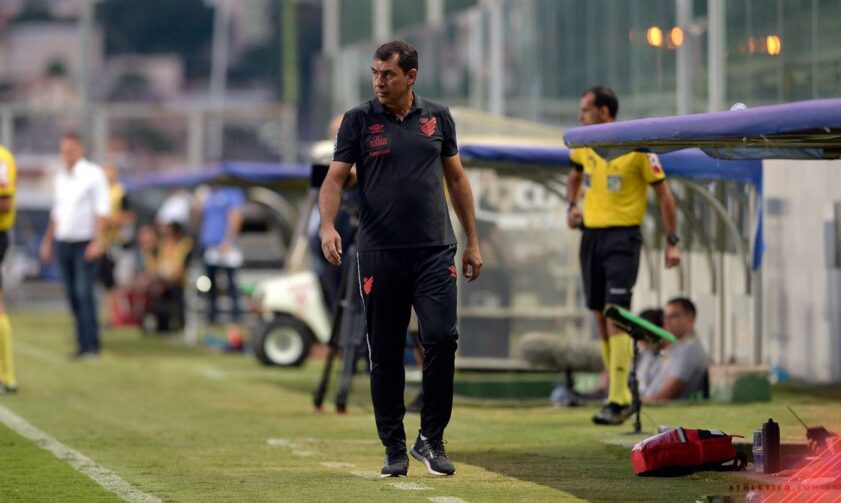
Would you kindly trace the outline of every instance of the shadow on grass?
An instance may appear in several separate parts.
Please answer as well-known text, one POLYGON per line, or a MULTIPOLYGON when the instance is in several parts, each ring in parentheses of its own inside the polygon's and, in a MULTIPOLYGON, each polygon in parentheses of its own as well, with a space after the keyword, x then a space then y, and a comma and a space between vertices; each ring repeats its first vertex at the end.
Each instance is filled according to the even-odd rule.
POLYGON ((717 472, 700 472, 665 478, 649 477, 637 477, 632 470, 629 450, 618 447, 604 445, 594 440, 594 445, 563 448, 564 437, 575 433, 559 431, 557 449, 543 447, 531 450, 500 450, 470 451, 454 453, 455 459, 496 473, 545 486, 574 495, 585 500, 610 502, 623 501, 695 501, 704 495, 723 494, 727 492, 734 475, 717 472))
POLYGON ((787 382, 772 386, 772 394, 775 401, 782 402, 803 402, 805 397, 822 402, 826 400, 841 401, 841 387, 836 384, 809 384, 797 382, 787 382))

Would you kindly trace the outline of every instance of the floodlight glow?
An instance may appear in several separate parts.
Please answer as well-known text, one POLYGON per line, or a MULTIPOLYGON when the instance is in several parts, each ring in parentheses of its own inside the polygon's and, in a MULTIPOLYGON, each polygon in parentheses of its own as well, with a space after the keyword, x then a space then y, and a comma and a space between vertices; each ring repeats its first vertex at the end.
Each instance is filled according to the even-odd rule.
POLYGON ((662 46, 663 42, 663 33, 661 29, 657 26, 653 26, 647 29, 647 40, 649 44, 653 46, 658 47, 662 46))
POLYGON ((684 34, 683 30, 679 27, 674 27, 670 32, 670 38, 671 44, 675 47, 679 47, 683 44, 684 40, 684 34))
POLYGON ((774 56, 779 55, 781 51, 781 40, 779 36, 774 35, 770 35, 766 38, 767 54, 774 56))

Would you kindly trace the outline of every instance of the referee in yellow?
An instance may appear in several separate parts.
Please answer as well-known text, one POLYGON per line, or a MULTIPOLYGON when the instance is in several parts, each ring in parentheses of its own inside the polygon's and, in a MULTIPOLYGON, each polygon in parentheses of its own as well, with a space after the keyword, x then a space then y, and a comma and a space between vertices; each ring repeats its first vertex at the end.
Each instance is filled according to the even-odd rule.
MULTIPOLYGON (((13 154, 0 144, 0 264, 4 258, 9 245, 9 231, 13 227, 15 219, 15 203, 16 167, 13 154)), ((12 354, 11 327, 4 303, 2 287, 2 272, 0 272, 0 394, 18 390, 14 370, 12 354)))
MULTIPOLYGON (((680 264, 679 238, 676 234, 676 206, 659 159, 655 154, 633 152, 609 161, 602 158, 589 148, 574 149, 570 155, 574 168, 569 177, 567 195, 568 206, 567 223, 570 228, 583 228, 580 257, 587 307, 593 311, 600 339, 602 359, 609 376, 608 403, 592 419, 596 424, 619 425, 631 415, 631 395, 628 380, 632 357, 632 339, 603 316, 605 305, 617 305, 629 309, 638 271, 642 238, 640 227, 645 214, 648 185, 652 186, 658 198, 666 235, 665 256, 666 269, 680 264), (583 195, 583 212, 578 205, 583 195)), ((612 122, 618 113, 618 98, 608 87, 596 86, 585 91, 580 100, 579 122, 584 126, 612 122)))

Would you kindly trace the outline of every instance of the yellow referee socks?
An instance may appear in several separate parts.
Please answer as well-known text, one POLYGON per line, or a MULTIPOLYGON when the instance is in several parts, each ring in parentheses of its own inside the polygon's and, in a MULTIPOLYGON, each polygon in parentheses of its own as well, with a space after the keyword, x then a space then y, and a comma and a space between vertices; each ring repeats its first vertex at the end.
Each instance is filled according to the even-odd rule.
POLYGON ((631 401, 631 395, 628 383, 629 374, 631 369, 632 351, 632 340, 630 336, 624 333, 609 336, 609 354, 610 364, 608 368, 609 372, 609 386, 608 401, 616 403, 620 405, 628 405, 631 401))
POLYGON ((608 341, 599 339, 599 341, 602 360, 605 370, 608 370, 610 367, 610 346, 608 341))
POLYGON ((2 314, 0 317, 0 382, 7 386, 12 387, 16 385, 12 355, 12 334, 11 327, 8 315, 2 314))

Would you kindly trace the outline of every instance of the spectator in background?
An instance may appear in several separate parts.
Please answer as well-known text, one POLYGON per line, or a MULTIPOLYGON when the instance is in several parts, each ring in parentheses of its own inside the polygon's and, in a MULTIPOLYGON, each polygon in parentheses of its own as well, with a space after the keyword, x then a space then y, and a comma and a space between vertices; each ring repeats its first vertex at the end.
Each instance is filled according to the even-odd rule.
POLYGON ((154 227, 150 225, 143 225, 138 229, 137 236, 137 258, 136 279, 141 282, 149 283, 156 273, 157 265, 158 235, 154 227))
POLYGON ((146 224, 137 229, 137 247, 135 261, 134 279, 132 283, 130 296, 133 300, 131 304, 133 319, 141 322, 150 309, 149 292, 150 287, 157 273, 158 243, 159 239, 155 226, 146 224))
POLYGON ((242 190, 232 187, 213 186, 200 207, 200 226, 199 241, 203 251, 202 258, 207 276, 210 280, 210 288, 208 292, 208 320, 212 325, 217 322, 218 313, 217 308, 218 282, 217 274, 221 269, 227 277, 227 292, 232 301, 231 321, 236 322, 240 317, 239 296, 236 280, 236 270, 242 265, 243 259, 242 253, 238 246, 238 239, 243 219, 242 211, 245 203, 245 196, 242 190))
POLYGON ((184 326, 184 288, 189 257, 193 248, 193 240, 185 235, 182 226, 176 223, 170 223, 164 226, 157 252, 155 263, 155 271, 152 278, 149 290, 151 299, 151 310, 157 319, 157 331, 167 331, 184 326))
POLYGON ((110 214, 106 222, 105 241, 105 249, 100 262, 100 279, 105 289, 105 302, 108 324, 113 326, 117 324, 115 318, 118 311, 118 295, 115 278, 115 265, 122 251, 124 243, 124 229, 133 223, 134 217, 129 207, 126 191, 119 179, 118 167, 112 162, 106 162, 103 167, 108 184, 110 208, 110 214))
POLYGON ((84 147, 81 137, 74 133, 68 133, 61 138, 60 153, 65 166, 54 177, 53 206, 49 224, 40 248, 40 256, 43 261, 49 263, 56 257, 61 271, 67 296, 74 318, 78 348, 72 357, 77 358, 96 357, 100 350, 99 327, 94 290, 100 261, 105 247, 105 233, 110 210, 107 180, 101 167, 84 158, 84 147))
POLYGON ((678 297, 669 301, 664 308, 664 328, 677 338, 677 342, 673 344, 664 341, 664 346, 661 365, 643 395, 643 401, 658 401, 685 398, 696 392, 703 390, 708 367, 708 359, 705 351, 695 332, 696 309, 694 304, 686 297, 678 297))
MULTIPOLYGON (((9 237, 8 233, 14 225, 16 213, 15 202, 16 180, 16 165, 12 153, 0 144, 0 263, 1 265, 9 244, 9 237)), ((10 322, 6 312, 3 294, 3 284, 2 271, 0 271, 0 394, 17 391, 17 382, 14 370, 12 348, 12 334, 10 322)))
POLYGON ((179 188, 175 188, 166 198, 156 214, 155 221, 156 225, 160 228, 169 223, 176 223, 182 226, 182 229, 188 229, 191 222, 191 217, 193 205, 193 198, 186 190, 179 188))

